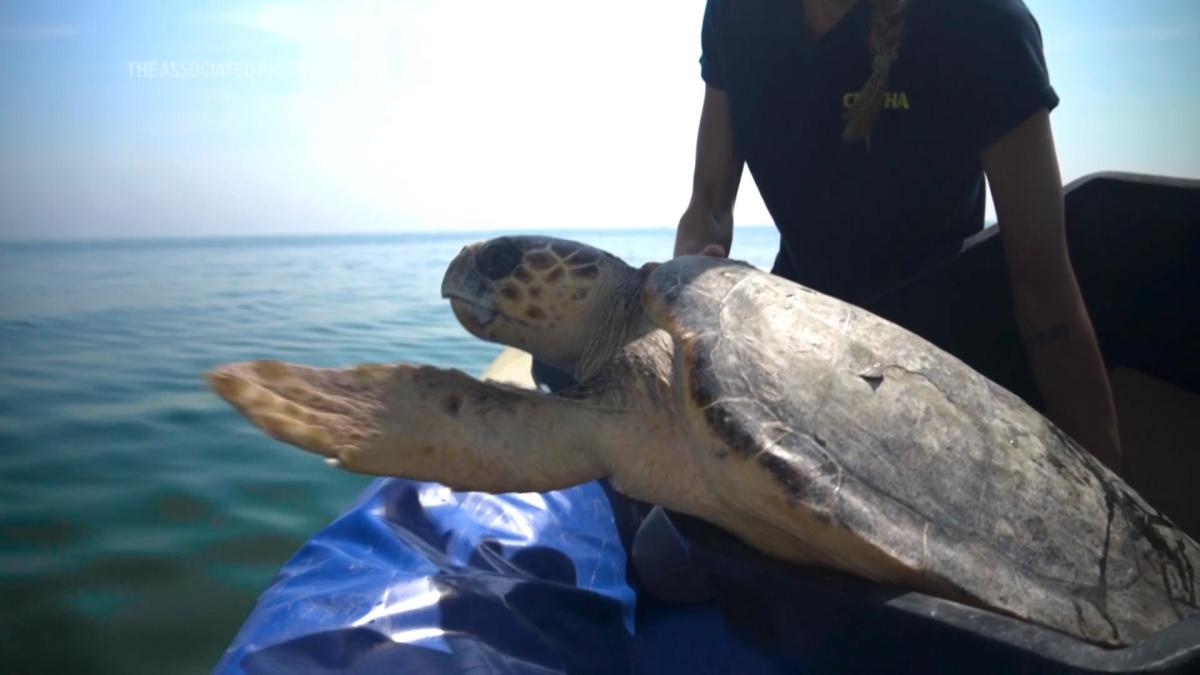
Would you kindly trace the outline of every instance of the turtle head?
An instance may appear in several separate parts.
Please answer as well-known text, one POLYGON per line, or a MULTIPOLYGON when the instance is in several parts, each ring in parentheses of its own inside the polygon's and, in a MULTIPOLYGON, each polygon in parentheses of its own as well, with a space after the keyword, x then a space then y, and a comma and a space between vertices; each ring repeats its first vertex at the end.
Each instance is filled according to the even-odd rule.
POLYGON ((469 245, 450 263, 441 288, 461 324, 476 337, 526 350, 541 361, 584 379, 625 344, 641 324, 641 306, 637 295, 645 275, 613 255, 581 243, 544 237, 508 236, 469 245))

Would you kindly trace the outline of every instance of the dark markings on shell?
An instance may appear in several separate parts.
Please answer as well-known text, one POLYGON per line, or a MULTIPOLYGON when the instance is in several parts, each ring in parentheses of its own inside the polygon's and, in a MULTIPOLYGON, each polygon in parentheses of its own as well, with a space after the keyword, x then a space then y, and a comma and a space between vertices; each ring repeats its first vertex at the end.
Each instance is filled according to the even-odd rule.
POLYGON ((1099 562, 1099 582, 1101 591, 1106 593, 1108 584, 1107 579, 1107 564, 1110 550, 1112 525, 1115 513, 1115 501, 1112 495, 1106 492, 1105 498, 1107 513, 1107 522, 1106 526, 1104 547, 1099 562))
POLYGON ((1186 580, 1185 578, 1186 589, 1189 594, 1190 602, 1195 607, 1197 603, 1197 598, 1195 578, 1195 571, 1192 566, 1190 560, 1187 556, 1185 550, 1185 544, 1183 538, 1176 539, 1175 551, 1178 558, 1183 563, 1183 567, 1186 571, 1186 580))
POLYGON ((529 271, 523 267, 519 267, 511 274, 514 278, 523 283, 528 283, 533 280, 533 278, 529 271))
MULTIPOLYGON (((762 466, 771 474, 772 478, 784 488, 789 498, 796 501, 801 501, 805 498, 807 491, 807 483, 795 469, 778 456, 768 453, 764 453, 758 456, 758 463, 762 466)), ((828 514, 819 514, 825 517, 823 522, 829 522, 828 514)))
MULTIPOLYGON (((1169 520, 1158 510, 1151 514, 1142 509, 1129 494, 1117 493, 1119 505, 1123 507, 1124 515, 1135 523, 1138 530, 1154 549, 1165 572, 1169 568, 1176 572, 1180 595, 1173 594, 1170 584, 1163 587, 1172 599, 1185 603, 1193 608, 1197 607, 1195 572, 1185 551, 1183 537, 1169 520), (1175 539, 1173 547, 1161 534, 1159 527, 1166 528, 1180 536, 1175 539)), ((1112 488, 1105 483, 1106 493, 1112 488)))
POLYGON ((501 291, 502 296, 510 300, 516 301, 520 299, 521 295, 520 289, 514 285, 506 284, 501 291))
MULTIPOLYGON (((1179 534, 1174 525, 1156 509, 1151 513, 1141 506, 1133 495, 1117 487, 1109 480, 1095 459, 1081 450, 1053 424, 1048 427, 1059 440, 1062 447, 1075 454, 1078 459, 1077 464, 1088 471, 1103 491, 1107 505, 1115 509, 1109 515, 1110 525, 1117 509, 1139 537, 1150 545, 1159 568, 1162 586, 1166 595, 1171 601, 1171 608, 1179 619, 1185 618, 1177 603, 1197 608, 1197 601, 1194 571, 1184 549, 1182 535, 1175 538, 1173 546, 1160 532, 1159 527, 1179 534), (1177 582, 1172 584, 1172 570, 1177 582)), ((1107 565, 1110 543, 1108 534, 1098 562, 1102 594, 1107 583, 1107 565)), ((1118 630, 1107 609, 1107 593, 1096 608, 1109 625, 1116 640, 1122 639, 1118 630)))
POLYGON ((539 286, 533 286, 527 290, 530 297, 534 299, 539 299, 542 294, 542 288, 539 286))
POLYGON ((557 263, 556 258, 545 252, 541 251, 537 251, 526 255, 525 262, 534 269, 539 270, 549 269, 557 263))
POLYGON ((683 358, 688 377, 689 387, 689 394, 694 404, 698 407, 703 408, 712 404, 717 397, 711 385, 711 359, 706 348, 697 340, 686 343, 683 348, 683 358))
POLYGON ((572 276, 577 278, 592 279, 596 278, 599 274, 599 269, 597 265, 592 264, 576 268, 573 268, 571 272, 572 276))
POLYGON ((548 282, 553 283, 559 280, 563 276, 564 272, 562 267, 557 267, 549 273, 544 279, 548 282))
POLYGON ((446 400, 444 407, 447 413, 452 417, 457 417, 462 405, 462 396, 456 392, 449 395, 446 400))
POLYGON ((873 392, 878 390, 885 378, 881 375, 860 375, 860 378, 870 386, 873 392))
MULTIPOLYGON (((1107 623, 1111 631, 1112 639, 1118 641, 1122 639, 1118 628, 1109 613, 1108 604, 1108 590, 1107 567, 1111 542, 1111 532, 1115 511, 1115 502, 1112 495, 1105 489, 1105 499, 1107 511, 1107 520, 1104 543, 1099 560, 1099 580, 1098 585, 1093 592, 1088 594, 1092 597, 1092 605, 1107 623)), ((1164 585, 1168 590, 1169 595, 1169 587, 1164 585)))
POLYGON ((545 318, 547 313, 540 307, 535 305, 531 305, 526 310, 525 314, 528 318, 536 320, 545 318))
MULTIPOLYGON (((1069 479, 1073 478, 1073 476, 1068 475, 1065 464, 1052 453, 1048 453, 1046 458, 1055 471, 1061 475, 1069 479)), ((1072 482, 1078 482, 1077 480, 1072 482)))
POLYGON ((745 458, 755 455, 758 451, 760 446, 739 422, 739 416, 728 411, 725 405, 717 404, 706 409, 704 413, 705 420, 716 435, 724 441, 730 452, 740 457, 745 458))
MULTIPOLYGON (((1197 601, 1194 571, 1188 558, 1185 554, 1182 539, 1176 539, 1174 547, 1163 536, 1158 527, 1176 529, 1159 511, 1151 514, 1140 508, 1130 496, 1118 494, 1118 498, 1123 500, 1124 514, 1128 519, 1132 513, 1132 521, 1138 531, 1154 550, 1162 570, 1163 586, 1169 598, 1196 608, 1197 601), (1171 584, 1169 571, 1174 571, 1177 579, 1177 584, 1171 584)), ((1173 607, 1179 619, 1185 618, 1177 607, 1173 607)))

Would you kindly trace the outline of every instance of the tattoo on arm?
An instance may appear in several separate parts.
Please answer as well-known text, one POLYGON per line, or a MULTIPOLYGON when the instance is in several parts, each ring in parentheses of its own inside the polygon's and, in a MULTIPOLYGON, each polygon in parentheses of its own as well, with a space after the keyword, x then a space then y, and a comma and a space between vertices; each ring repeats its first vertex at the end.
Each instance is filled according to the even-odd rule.
POLYGON ((1042 347, 1052 343, 1057 342, 1065 338, 1069 335, 1069 327, 1065 324, 1056 324, 1042 331, 1030 335, 1025 338, 1026 344, 1030 347, 1042 347))

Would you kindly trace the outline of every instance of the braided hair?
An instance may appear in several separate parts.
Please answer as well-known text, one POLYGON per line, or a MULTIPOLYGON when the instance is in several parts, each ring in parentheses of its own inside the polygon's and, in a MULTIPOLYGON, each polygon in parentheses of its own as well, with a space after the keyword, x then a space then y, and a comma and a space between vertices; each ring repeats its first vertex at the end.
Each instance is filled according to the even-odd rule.
POLYGON ((854 103, 844 116, 845 125, 842 138, 849 142, 861 141, 869 145, 870 137, 883 105, 887 86, 892 66, 898 57, 899 48, 905 31, 905 10, 912 0, 872 0, 872 22, 868 42, 873 58, 872 73, 861 89, 854 103))

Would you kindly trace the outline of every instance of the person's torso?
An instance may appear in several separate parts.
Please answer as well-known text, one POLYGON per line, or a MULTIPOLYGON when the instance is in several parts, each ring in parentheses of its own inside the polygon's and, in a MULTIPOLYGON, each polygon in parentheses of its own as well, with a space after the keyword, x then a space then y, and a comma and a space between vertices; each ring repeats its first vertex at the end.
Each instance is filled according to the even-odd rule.
POLYGON ((873 57, 867 44, 872 2, 862 0, 818 40, 809 36, 799 0, 741 0, 720 6, 719 25, 723 77, 731 107, 737 148, 750 170, 782 236, 785 252, 776 271, 800 282, 855 301, 903 279, 933 258, 951 253, 963 238, 982 227, 984 191, 978 150, 971 143, 963 123, 966 103, 955 98, 961 76, 954 55, 960 49, 938 5, 949 0, 918 0, 909 6, 904 39, 890 74, 883 105, 868 144, 842 140, 846 114, 871 73, 873 57))

